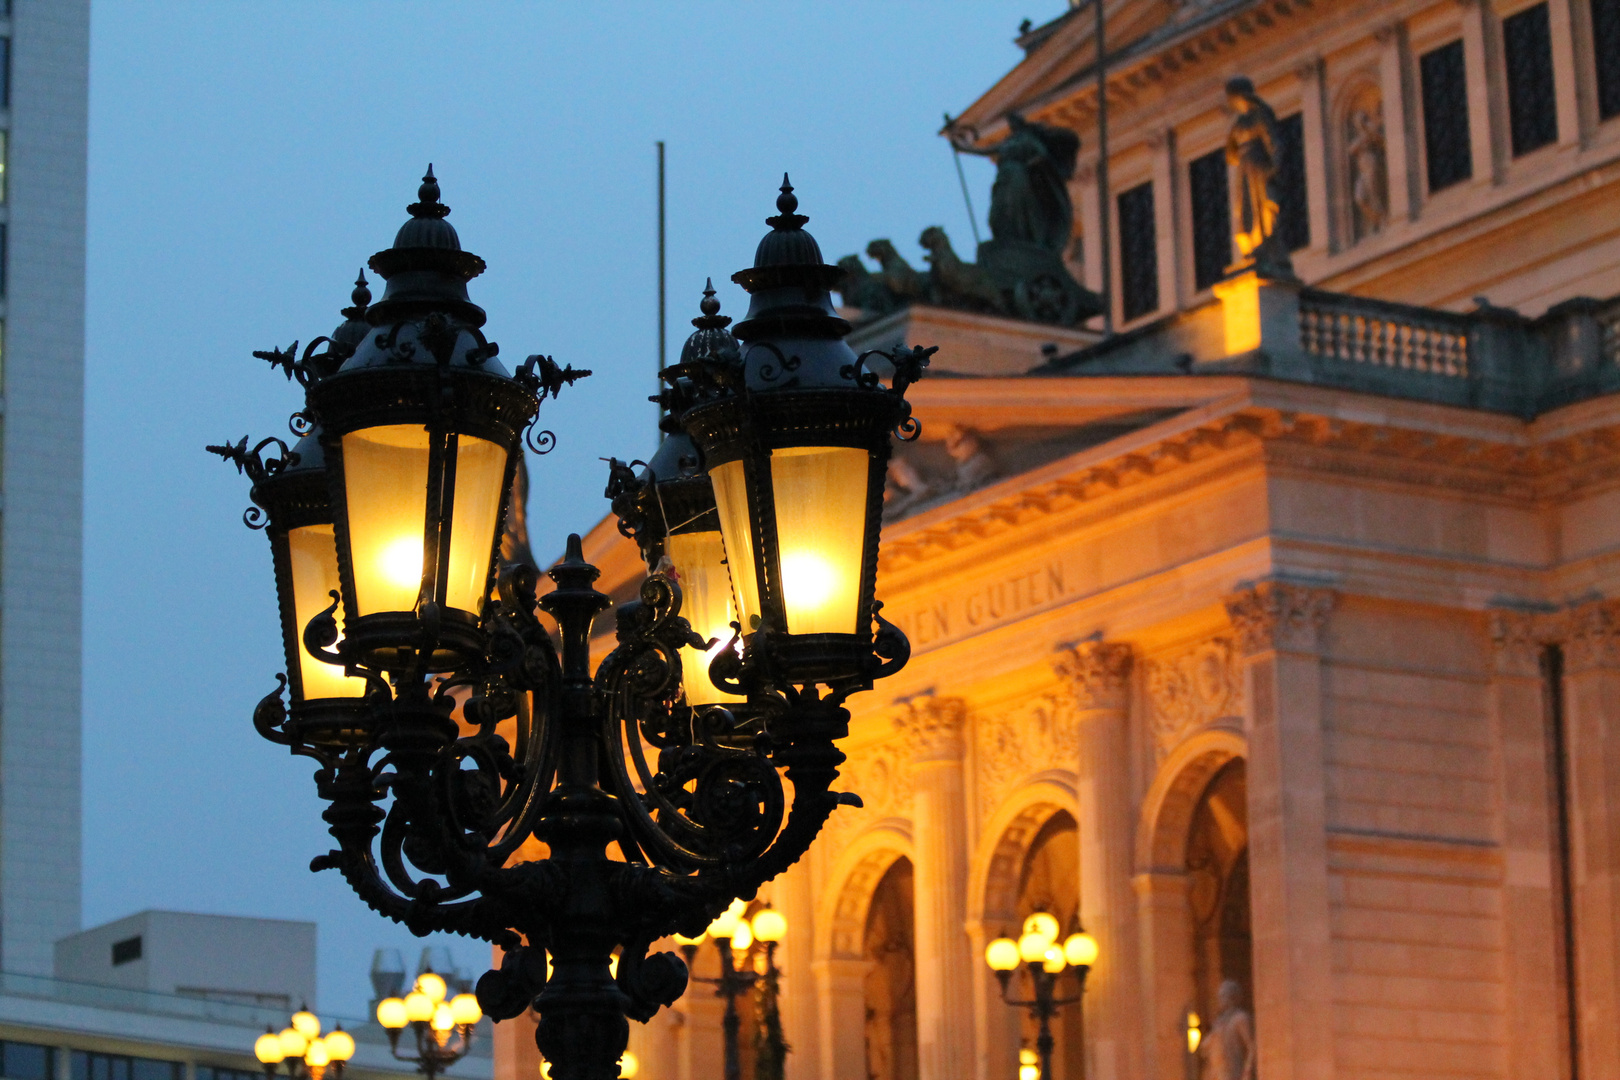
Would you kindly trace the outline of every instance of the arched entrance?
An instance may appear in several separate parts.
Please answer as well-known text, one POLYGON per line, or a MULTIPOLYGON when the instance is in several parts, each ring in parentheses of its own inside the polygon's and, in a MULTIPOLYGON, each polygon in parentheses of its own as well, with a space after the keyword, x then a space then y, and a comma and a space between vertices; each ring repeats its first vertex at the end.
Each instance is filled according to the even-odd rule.
MULTIPOLYGON (((1079 915, 1079 850, 1077 821, 1067 811, 1058 810, 1042 825, 1029 847, 1021 868, 1017 909, 1018 926, 1008 928, 1016 938, 1024 918, 1037 911, 1046 911, 1056 916, 1065 936, 1079 915)), ((1081 1014, 1077 1005, 1066 1006, 1052 1026, 1056 1044, 1053 1057, 1054 1080, 1080 1080, 1083 1075, 1081 1014)), ((1020 1018, 1020 1046, 1035 1048, 1039 1024, 1026 1013, 1020 1018)), ((1077 985, 1072 975, 1066 975, 1056 989, 1060 996, 1072 995, 1077 985)), ((1013 984, 1013 993, 1027 997, 1028 986, 1020 977, 1013 984)))
POLYGON ((861 954, 870 963, 865 980, 866 1020, 865 1024, 866 1072, 870 1080, 917 1080, 918 1070, 914 934, 913 869, 910 860, 902 856, 894 861, 877 884, 868 907, 861 954))
POLYGON ((1210 779, 1194 808, 1186 846, 1187 898, 1192 934, 1192 972, 1197 1012, 1208 1022, 1214 1019, 1218 986, 1224 979, 1234 979, 1243 989, 1245 1003, 1253 1003, 1252 936, 1250 921, 1246 779, 1245 761, 1240 758, 1229 761, 1210 779))

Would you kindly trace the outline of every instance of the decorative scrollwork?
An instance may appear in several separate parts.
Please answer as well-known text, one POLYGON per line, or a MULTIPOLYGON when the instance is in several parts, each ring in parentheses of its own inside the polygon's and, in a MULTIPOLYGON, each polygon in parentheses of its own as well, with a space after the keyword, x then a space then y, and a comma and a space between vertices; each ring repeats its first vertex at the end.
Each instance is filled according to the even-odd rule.
POLYGON ((540 455, 550 454, 556 445, 556 437, 554 432, 531 424, 526 430, 524 441, 527 448, 533 453, 540 455))
POLYGON ((744 358, 745 365, 755 349, 765 349, 775 356, 778 366, 773 366, 768 362, 760 365, 758 375, 763 382, 774 382, 786 375, 797 372, 803 363, 800 357, 786 355, 773 343, 766 341, 759 341, 751 344, 744 358))
POLYGON ((312 415, 305 409, 292 413, 288 421, 288 426, 291 433, 297 437, 302 438, 310 434, 316 428, 316 422, 312 415))

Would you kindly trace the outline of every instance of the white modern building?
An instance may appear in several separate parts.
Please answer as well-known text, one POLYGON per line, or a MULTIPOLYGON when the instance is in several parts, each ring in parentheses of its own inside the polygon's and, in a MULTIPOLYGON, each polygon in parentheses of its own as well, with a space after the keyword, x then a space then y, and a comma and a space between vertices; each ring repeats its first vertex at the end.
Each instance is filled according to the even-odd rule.
POLYGON ((53 970, 53 942, 80 928, 81 561, 89 0, 0 0, 0 426, 0 731, 0 970, 47 977, 53 970))

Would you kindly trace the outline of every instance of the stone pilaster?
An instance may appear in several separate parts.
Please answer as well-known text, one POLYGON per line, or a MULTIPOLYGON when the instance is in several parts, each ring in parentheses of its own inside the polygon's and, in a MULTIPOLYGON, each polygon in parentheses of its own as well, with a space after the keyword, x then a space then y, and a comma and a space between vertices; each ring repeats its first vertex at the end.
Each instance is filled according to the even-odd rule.
POLYGON ((915 862, 914 913, 919 1080, 956 1080, 975 1058, 973 999, 966 974, 975 963, 966 929, 966 886, 969 859, 963 760, 967 708, 960 698, 923 697, 912 701, 898 720, 910 744, 914 790, 912 812, 915 862))
MULTIPOLYGON (((815 962, 814 969, 820 1006, 819 1057, 822 1080, 846 1080, 868 1076, 865 1052, 866 1011, 865 978, 872 965, 864 959, 833 958, 815 962)), ((708 1075, 712 1076, 718 1071, 714 1065, 721 1059, 717 1056, 709 1058, 708 1075)))
POLYGON ((1504 871, 1503 916, 1506 992, 1505 1031, 1509 1075, 1566 1074, 1548 1066, 1567 1057, 1567 1040, 1559 1022, 1559 1007, 1565 993, 1558 969, 1558 854, 1553 847, 1554 835, 1552 778, 1541 654, 1551 630, 1547 617, 1519 611, 1498 610, 1489 614, 1493 658, 1490 703, 1500 756, 1498 777, 1504 871))
POLYGON ((1052 665, 1074 695, 1078 713, 1079 750, 1077 795, 1080 854, 1080 913, 1087 930, 1098 939, 1100 958, 1090 974, 1084 1003, 1090 1080, 1136 1080, 1147 1076, 1141 1043, 1146 1026, 1142 1015, 1136 901, 1132 887, 1135 816, 1130 780, 1129 710, 1133 653, 1128 644, 1088 641, 1061 652, 1052 665))
POLYGON ((1175 1079, 1184 1075, 1186 1051, 1183 1025, 1186 1011, 1196 1000, 1189 953, 1194 933, 1188 899, 1188 874, 1156 868, 1136 875, 1133 883, 1137 892, 1141 981, 1144 991, 1145 1034, 1148 1058, 1147 1076, 1175 1079))
POLYGON ((1249 747, 1248 782, 1253 962, 1259 1074, 1270 1080, 1330 1080, 1334 1074, 1332 957, 1326 842, 1326 809, 1322 722, 1321 631, 1336 599, 1332 591, 1278 581, 1265 581, 1231 595, 1225 602, 1243 657, 1249 747))
POLYGON ((1421 159, 1418 151, 1416 114, 1417 104, 1410 73, 1412 64, 1404 24, 1396 21, 1379 28, 1374 34, 1379 47, 1379 67, 1385 130, 1387 184, 1389 195, 1389 220, 1391 224, 1406 222, 1414 218, 1422 201, 1418 163, 1421 159))
POLYGON ((813 967, 815 896, 809 860, 801 860, 788 869, 775 883, 775 895, 780 898, 779 907, 787 921, 788 932, 777 953, 783 973, 780 1004, 786 1040, 793 1048, 786 1061, 785 1072, 787 1080, 821 1080, 819 1003, 813 967))
POLYGON ((1566 742, 1574 909, 1575 981, 1578 991, 1578 1029, 1583 1080, 1615 1080, 1620 1077, 1620 601, 1597 601, 1570 610, 1566 648, 1566 742))

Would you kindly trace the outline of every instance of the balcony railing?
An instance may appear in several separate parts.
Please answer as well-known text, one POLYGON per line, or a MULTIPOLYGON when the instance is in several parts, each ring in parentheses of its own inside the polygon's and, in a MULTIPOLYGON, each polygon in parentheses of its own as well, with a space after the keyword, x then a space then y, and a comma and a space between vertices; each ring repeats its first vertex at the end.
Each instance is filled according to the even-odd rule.
POLYGON ((1345 296, 1308 294, 1301 296, 1300 317, 1301 347, 1310 354, 1341 361, 1453 377, 1470 375, 1468 325, 1466 317, 1431 310, 1345 296))

